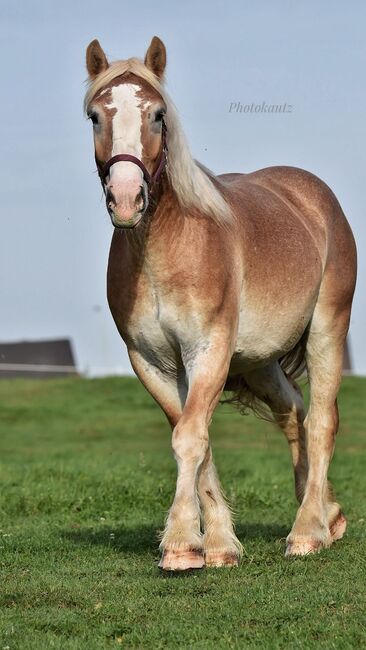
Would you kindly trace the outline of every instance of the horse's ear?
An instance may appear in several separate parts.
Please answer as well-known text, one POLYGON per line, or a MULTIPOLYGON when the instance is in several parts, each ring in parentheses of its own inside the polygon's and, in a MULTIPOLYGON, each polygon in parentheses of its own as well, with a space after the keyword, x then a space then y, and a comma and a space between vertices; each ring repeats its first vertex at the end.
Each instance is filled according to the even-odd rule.
POLYGON ((156 36, 154 36, 146 53, 144 62, 147 67, 160 79, 162 79, 166 65, 166 49, 164 43, 156 36))
POLYGON ((93 79, 100 73, 106 70, 109 66, 106 56, 97 39, 95 39, 87 46, 86 57, 86 62, 87 70, 91 79, 93 79))

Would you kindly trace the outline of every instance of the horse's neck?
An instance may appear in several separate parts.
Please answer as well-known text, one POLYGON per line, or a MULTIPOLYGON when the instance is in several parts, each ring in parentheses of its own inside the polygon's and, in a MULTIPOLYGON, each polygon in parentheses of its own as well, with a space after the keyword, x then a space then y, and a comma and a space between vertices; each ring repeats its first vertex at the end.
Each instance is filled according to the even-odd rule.
POLYGON ((179 229, 183 218, 183 211, 171 186, 166 173, 164 173, 154 188, 150 197, 150 204, 148 208, 148 213, 143 217, 141 225, 129 232, 127 230, 127 240, 133 256, 138 258, 141 263, 141 258, 152 255, 156 250, 165 245, 175 236, 179 229))

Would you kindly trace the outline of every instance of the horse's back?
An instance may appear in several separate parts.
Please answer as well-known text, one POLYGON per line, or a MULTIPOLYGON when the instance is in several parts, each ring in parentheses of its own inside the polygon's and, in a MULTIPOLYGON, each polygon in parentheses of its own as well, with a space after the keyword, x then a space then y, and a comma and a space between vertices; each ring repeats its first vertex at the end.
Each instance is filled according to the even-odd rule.
POLYGON ((219 177, 229 196, 233 197, 234 211, 239 217, 247 217, 250 221, 259 222, 265 226, 263 219, 264 214, 269 213, 269 223, 275 222, 278 206, 282 204, 284 212, 289 213, 294 221, 300 221, 312 236, 325 264, 328 258, 342 257, 346 255, 352 266, 355 255, 355 246, 353 236, 349 224, 335 195, 329 186, 317 176, 303 169, 289 166, 274 166, 261 169, 257 171, 243 174, 237 173, 224 174, 219 177))
POLYGON ((333 192, 324 181, 314 174, 301 168, 290 166, 270 166, 252 172, 244 173, 227 173, 217 176, 224 184, 234 187, 244 187, 245 185, 255 183, 273 190, 277 189, 289 194, 301 192, 303 194, 309 195, 309 199, 314 195, 319 198, 323 193, 324 197, 330 193, 334 196, 333 192))
MULTIPOLYGON (((257 196, 261 200, 267 195, 266 203, 270 206, 270 195, 278 197, 281 201, 293 210, 295 214, 304 216, 309 215, 310 219, 318 217, 318 221, 325 224, 341 216, 345 219, 339 203, 331 188, 321 179, 312 173, 300 168, 288 166, 272 166, 248 173, 231 173, 223 174, 218 177, 228 192, 251 195, 254 191, 263 190, 264 194, 257 196)), ((262 204, 257 206, 262 210, 266 206, 262 204)))

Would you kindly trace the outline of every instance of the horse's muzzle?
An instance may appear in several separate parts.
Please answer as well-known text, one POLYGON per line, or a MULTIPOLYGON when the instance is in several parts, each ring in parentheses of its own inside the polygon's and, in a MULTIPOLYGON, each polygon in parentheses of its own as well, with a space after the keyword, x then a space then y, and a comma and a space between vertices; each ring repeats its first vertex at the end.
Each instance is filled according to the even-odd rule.
POLYGON ((107 208, 114 226, 118 228, 133 228, 140 222, 146 210, 148 200, 143 186, 140 186, 137 194, 134 192, 128 192, 121 194, 117 198, 114 194, 111 188, 107 188, 106 197, 107 208))

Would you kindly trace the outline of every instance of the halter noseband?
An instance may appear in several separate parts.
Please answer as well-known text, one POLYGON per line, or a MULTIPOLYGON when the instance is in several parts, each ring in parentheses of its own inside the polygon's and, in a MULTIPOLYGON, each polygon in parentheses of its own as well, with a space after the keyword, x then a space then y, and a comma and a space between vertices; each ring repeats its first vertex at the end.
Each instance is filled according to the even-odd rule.
POLYGON ((129 154, 119 154, 112 157, 105 163, 101 175, 102 180, 104 183, 111 166, 120 161, 126 161, 134 163, 142 170, 144 179, 148 186, 149 194, 151 191, 151 187, 159 177, 165 167, 167 160, 166 126, 164 120, 162 120, 162 147, 156 170, 155 170, 151 176, 150 174, 141 160, 134 156, 129 154))

